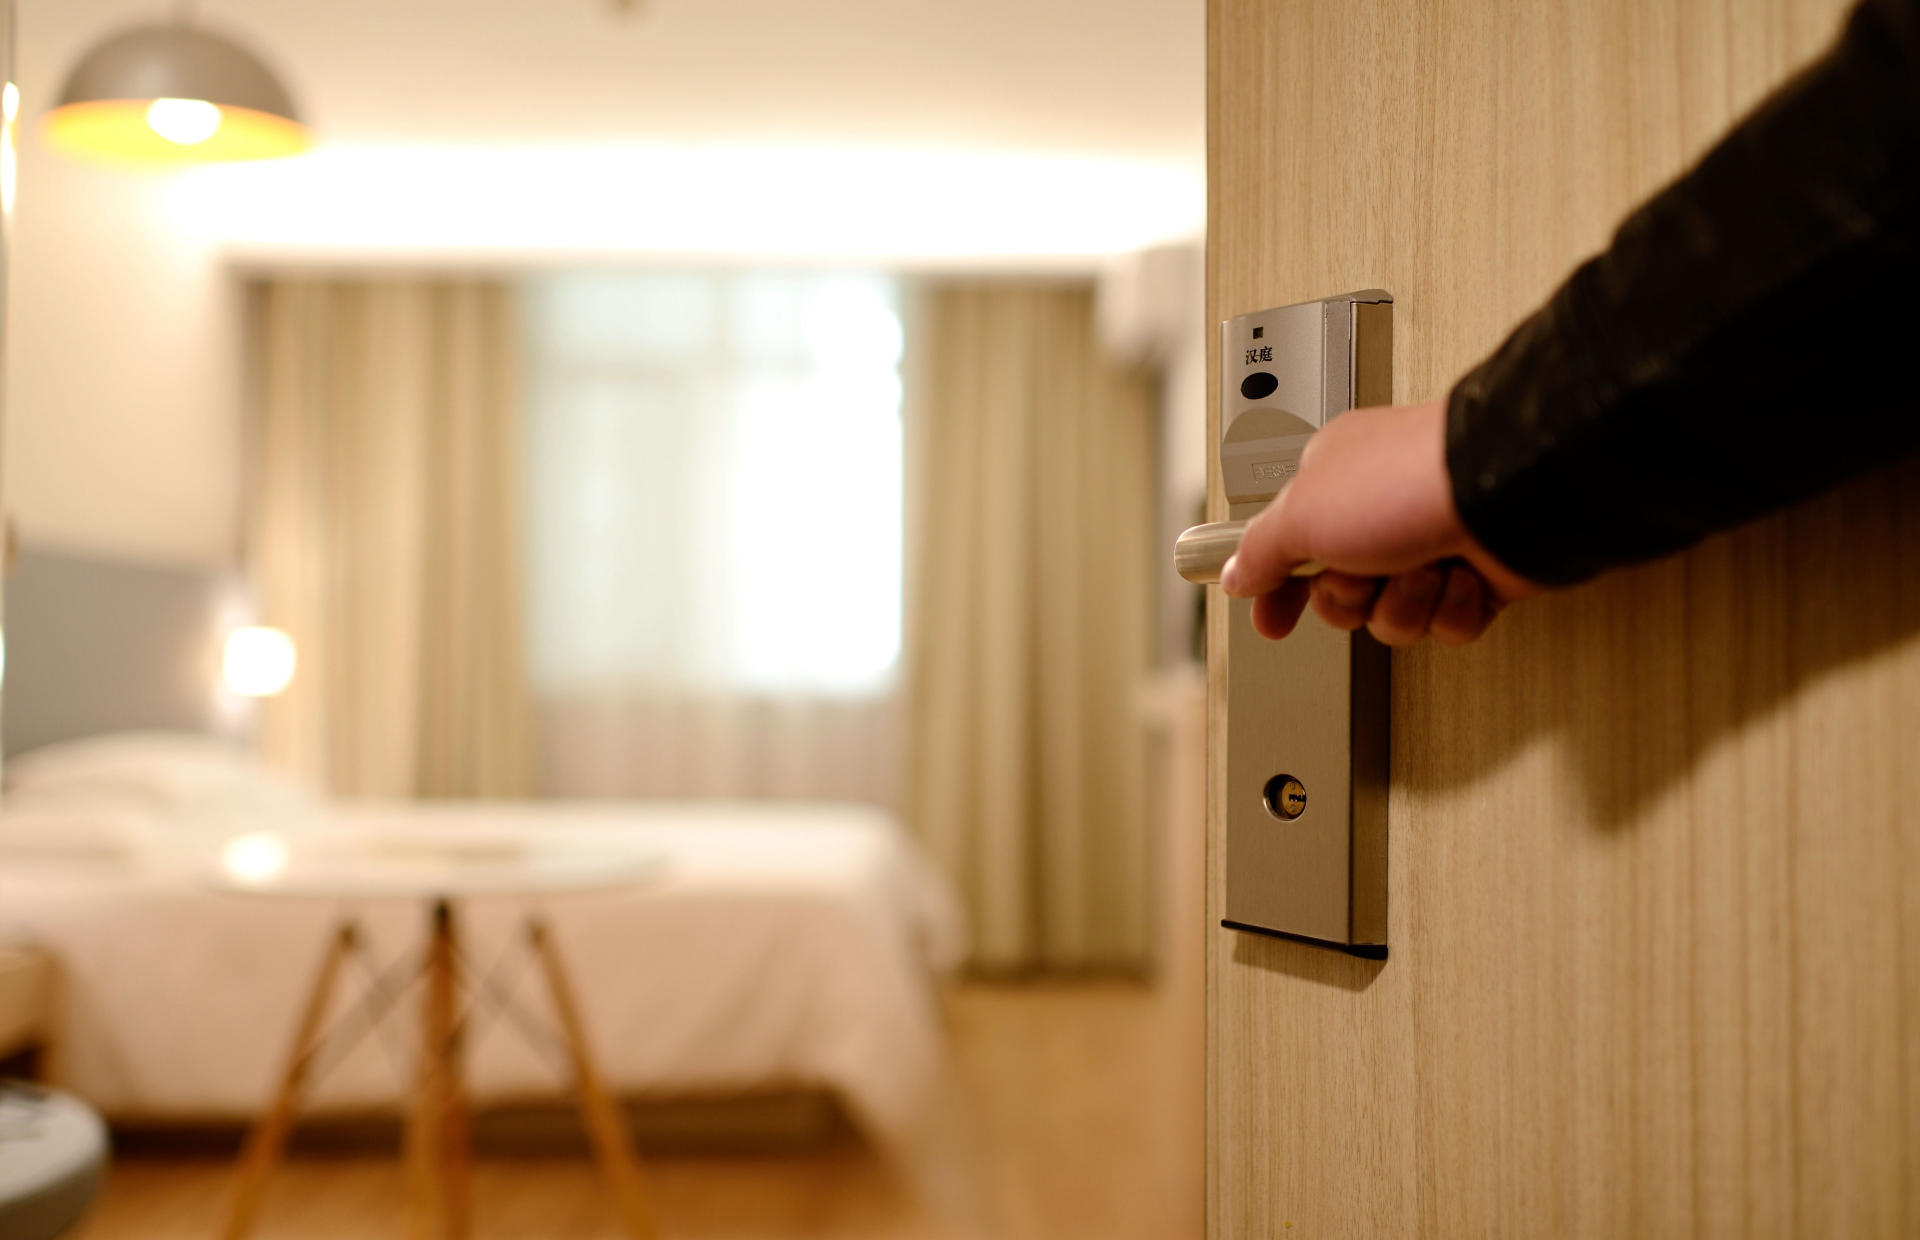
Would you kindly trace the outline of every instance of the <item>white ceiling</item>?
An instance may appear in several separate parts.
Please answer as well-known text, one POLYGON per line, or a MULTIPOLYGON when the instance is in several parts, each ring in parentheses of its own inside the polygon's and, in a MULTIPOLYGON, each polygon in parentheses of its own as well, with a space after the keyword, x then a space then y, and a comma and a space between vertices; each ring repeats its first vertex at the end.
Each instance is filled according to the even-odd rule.
MULTIPOLYGON (((187 210, 223 206, 216 229, 244 250, 430 249, 437 221, 456 221, 451 248, 630 250, 776 250, 848 252, 873 234, 876 253, 1024 253, 1075 248, 1074 221, 1086 227, 1085 252, 1194 234, 1204 214, 1204 13, 1198 0, 638 0, 627 17, 615 0, 197 0, 200 19, 247 41, 283 74, 327 148, 306 167, 211 181, 187 210), (493 188, 548 186, 542 201, 495 209, 493 188), (789 228, 755 239, 755 220, 792 209, 789 228), (587 217, 568 214, 583 201, 597 204, 587 217)), ((29 118, 48 105, 67 66, 89 43, 115 28, 170 11, 152 0, 20 0, 18 78, 29 118)))

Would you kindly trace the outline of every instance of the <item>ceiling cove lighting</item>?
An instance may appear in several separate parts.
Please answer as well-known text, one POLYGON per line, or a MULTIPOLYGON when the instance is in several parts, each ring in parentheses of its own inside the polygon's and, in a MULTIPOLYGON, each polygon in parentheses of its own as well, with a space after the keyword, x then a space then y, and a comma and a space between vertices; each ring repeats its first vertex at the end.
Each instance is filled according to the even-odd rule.
POLYGON ((138 165, 200 164, 276 158, 300 153, 312 147, 312 138, 279 78, 246 47, 181 21, 131 28, 106 39, 83 56, 68 75, 56 107, 46 115, 42 132, 51 146, 73 156, 97 162, 138 165))

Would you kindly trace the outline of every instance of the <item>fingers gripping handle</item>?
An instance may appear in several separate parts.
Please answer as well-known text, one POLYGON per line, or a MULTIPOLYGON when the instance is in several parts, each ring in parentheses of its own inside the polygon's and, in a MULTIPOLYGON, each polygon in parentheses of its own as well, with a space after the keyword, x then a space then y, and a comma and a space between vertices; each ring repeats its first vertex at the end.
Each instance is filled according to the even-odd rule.
MULTIPOLYGON (((1237 551, 1248 522, 1243 520, 1199 525, 1188 529, 1178 537, 1174 551, 1175 569, 1183 579, 1196 584, 1214 584, 1219 582, 1224 565, 1237 551)), ((1313 562, 1306 562, 1294 568, 1291 575, 1298 577, 1311 576, 1323 571, 1323 566, 1313 562)))

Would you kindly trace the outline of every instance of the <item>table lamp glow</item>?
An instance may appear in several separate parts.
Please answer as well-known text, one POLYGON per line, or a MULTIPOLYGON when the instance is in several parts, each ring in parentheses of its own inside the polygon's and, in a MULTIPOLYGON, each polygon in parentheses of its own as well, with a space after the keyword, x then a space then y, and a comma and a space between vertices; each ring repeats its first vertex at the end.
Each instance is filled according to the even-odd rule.
POLYGON ((223 655, 223 675, 229 689, 244 697, 271 697, 283 692, 291 682, 297 664, 296 647, 290 636, 282 630, 264 626, 248 626, 234 629, 226 638, 223 655))

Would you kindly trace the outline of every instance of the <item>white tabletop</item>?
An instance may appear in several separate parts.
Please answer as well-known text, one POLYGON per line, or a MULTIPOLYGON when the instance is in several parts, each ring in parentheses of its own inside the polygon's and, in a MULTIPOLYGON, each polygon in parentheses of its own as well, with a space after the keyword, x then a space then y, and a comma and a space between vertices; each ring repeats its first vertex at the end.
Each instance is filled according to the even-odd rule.
POLYGON ((618 889, 657 881, 666 871, 666 858, 658 851, 556 832, 550 838, 440 835, 396 838, 373 835, 256 832, 230 838, 202 870, 203 879, 223 890, 246 893, 353 899, 380 897, 449 898, 482 895, 524 895, 618 889))

